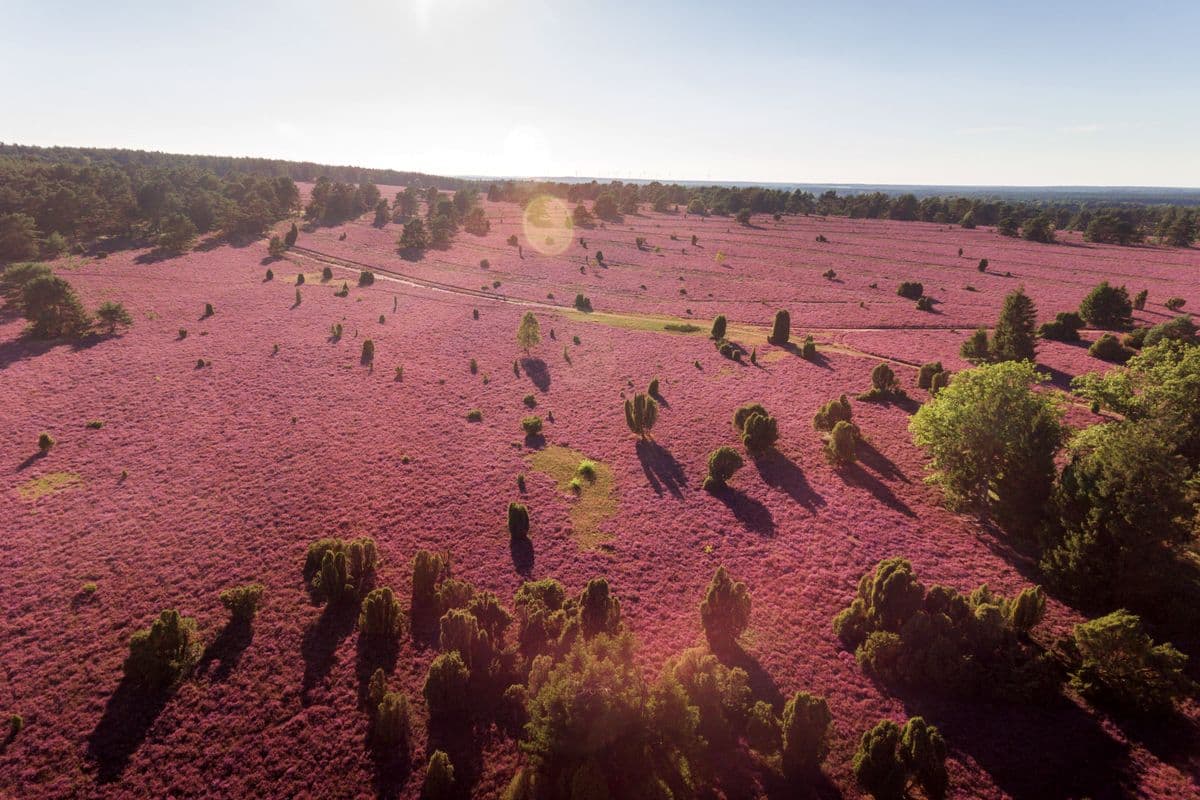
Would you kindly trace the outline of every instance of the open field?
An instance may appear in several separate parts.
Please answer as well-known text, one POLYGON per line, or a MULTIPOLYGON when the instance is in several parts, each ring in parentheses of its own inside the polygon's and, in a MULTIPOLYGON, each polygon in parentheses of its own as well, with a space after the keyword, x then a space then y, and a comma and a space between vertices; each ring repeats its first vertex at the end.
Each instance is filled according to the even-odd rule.
MULTIPOLYGON (((354 626, 329 626, 306 594, 300 572, 307 543, 322 536, 372 536, 384 557, 379 579, 408 602, 415 550, 450 550, 456 574, 508 601, 525 578, 555 577, 574 594, 594 575, 609 577, 651 677, 667 657, 704 640, 696 605, 719 564, 750 587, 755 607, 744 642, 754 691, 777 706, 799 688, 827 696, 835 726, 820 796, 859 797, 849 765, 861 732, 880 718, 921 714, 940 727, 949 744, 951 795, 965 797, 1193 797, 1200 793, 1200 712, 1185 708, 1190 739, 1169 744, 1130 732, 1075 698, 1045 708, 894 695, 867 677, 834 635, 829 621, 850 601, 859 577, 888 555, 907 556, 922 579, 968 591, 983 582, 1009 596, 1030 585, 1030 566, 978 519, 946 511, 907 432, 908 416, 928 395, 915 387, 916 365, 938 359, 957 371, 959 344, 975 326, 994 324, 1004 295, 1022 284, 1045 320, 1071 309, 1102 279, 1150 293, 1139 321, 1152 324, 1174 317, 1161 303, 1175 295, 1200 308, 1200 249, 1091 245, 1068 233, 1049 246, 929 223, 760 215, 749 228, 724 218, 646 213, 583 232, 559 255, 543 255, 525 234, 516 205, 487 203, 491 231, 409 261, 395 253, 399 226, 371 227, 370 217, 305 233, 286 257, 265 263, 266 243, 209 248, 157 262, 136 251, 53 262, 91 307, 107 299, 124 302, 136 322, 126 333, 73 345, 23 339, 23 321, 0 310, 0 711, 20 710, 27 728, 0 755, 0 797, 374 796, 378 790, 359 701, 354 626), (117 691, 130 636, 166 607, 195 616, 208 651, 195 675, 160 709, 117 691), (853 403, 865 440, 858 465, 839 471, 827 465, 811 414, 832 397, 866 390, 879 359, 891 360, 912 404, 853 403), (701 491, 709 451, 736 441, 730 422, 735 407, 759 401, 780 420, 779 453, 744 468, 721 497, 701 491), (267 589, 251 634, 226 635, 219 590, 254 579, 267 589), (657 376, 664 399, 653 442, 638 442, 625 425, 620 403, 657 376), (564 488, 556 447, 599 461, 603 478, 577 498, 564 488), (811 362, 765 341, 774 311, 790 309, 793 341, 813 333, 821 351, 811 362), (714 314, 728 315, 731 340, 757 353, 758 366, 723 359, 706 336, 714 314), (513 499, 530 507, 532 554, 510 549, 504 514, 513 499), (515 343, 518 321, 531 309, 544 339, 527 357, 515 343), (527 393, 546 422, 544 450, 523 440, 527 393), (921 281, 937 305, 925 313, 895 292, 905 280, 921 281), (373 367, 359 363, 363 339, 375 344, 373 367), (577 293, 590 297, 594 314, 570 308, 577 293), (57 439, 47 455, 36 452, 41 430, 57 439), (356 287, 360 267, 376 271, 373 286, 356 287), (701 330, 674 334, 662 326, 690 321, 701 330)), ((426 760, 422 682, 436 649, 404 638, 393 678, 415 707, 415 774, 395 783, 400 797, 417 797, 426 760)), ((470 763, 455 762, 480 798, 499 795, 520 758, 512 738, 488 730, 470 763)), ((1098 331, 1085 331, 1082 346, 1042 342, 1040 360, 1060 389, 1074 376, 1107 367, 1086 352, 1098 331)), ((1052 598, 1037 635, 1049 642, 1084 617, 1052 598)), ((726 790, 730 798, 766 792, 752 776, 726 790)), ((1082 426, 1096 418, 1078 406, 1067 419, 1082 426)))

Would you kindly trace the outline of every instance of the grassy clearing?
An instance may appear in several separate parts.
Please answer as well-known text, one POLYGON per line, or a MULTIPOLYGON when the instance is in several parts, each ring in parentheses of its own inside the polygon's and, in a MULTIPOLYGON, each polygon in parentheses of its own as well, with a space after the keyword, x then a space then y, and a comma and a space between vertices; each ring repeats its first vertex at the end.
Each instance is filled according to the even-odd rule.
POLYGON ((601 462, 590 460, 581 452, 560 446, 550 446, 529 455, 531 469, 546 474, 554 480, 559 491, 571 498, 570 517, 574 535, 580 547, 588 549, 595 548, 612 537, 600 531, 600 525, 606 520, 615 515, 618 509, 613 472, 609 466, 601 462), (595 479, 578 480, 578 470, 584 460, 590 464, 595 479), (574 480, 578 489, 571 486, 574 480))
POLYGON ((62 492, 73 488, 82 487, 85 483, 78 474, 69 472, 55 472, 27 481, 18 488, 18 494, 24 500, 32 502, 44 497, 62 492))

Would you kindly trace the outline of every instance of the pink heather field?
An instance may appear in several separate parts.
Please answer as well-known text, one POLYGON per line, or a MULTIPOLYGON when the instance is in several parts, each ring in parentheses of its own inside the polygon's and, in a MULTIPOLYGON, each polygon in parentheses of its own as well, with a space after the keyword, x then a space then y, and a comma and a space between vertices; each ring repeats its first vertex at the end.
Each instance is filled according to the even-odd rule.
MULTIPOLYGON (((321 536, 371 536, 382 552, 379 580, 408 601, 417 549, 449 550, 455 574, 507 602, 527 578, 556 577, 574 594, 593 576, 609 577, 649 679, 670 655, 705 641, 697 606, 715 569, 724 564, 754 595, 744 666, 756 691, 778 706, 799 689, 826 696, 835 722, 818 796, 860 798, 850 764, 861 733, 880 719, 921 715, 940 728, 949 746, 950 794, 955 797, 1196 797, 1200 791, 1200 749, 1135 736, 1071 693, 1046 706, 981 702, 887 689, 867 676, 832 631, 831 619, 852 600, 858 579, 884 557, 904 555, 922 580, 968 591, 983 583, 1010 597, 1036 580, 1034 568, 977 518, 947 511, 908 432, 908 417, 928 395, 916 387, 916 365, 935 360, 962 370, 957 347, 974 327, 994 324, 1005 295, 1023 285, 1044 321, 1071 309, 1102 279, 1150 294, 1138 322, 1154 324, 1173 317, 1162 301, 1175 295, 1200 308, 1200 249, 1092 245, 1070 232, 1048 245, 928 223, 759 215, 746 228, 727 218, 644 213, 588 230, 576 229, 565 253, 546 255, 526 235, 518 205, 485 203, 492 230, 482 237, 460 232, 450 248, 405 261, 395 250, 400 225, 371 226, 371 216, 305 233, 285 258, 266 261, 266 243, 214 247, 155 262, 138 250, 52 261, 91 308, 108 299, 123 302, 136 321, 125 333, 76 345, 24 339, 21 318, 0 316, 0 498, 4 535, 0 537, 0 709, 21 711, 26 728, 0 755, 0 798, 373 797, 379 792, 362 709, 354 628, 328 626, 305 590, 301 570, 307 545, 321 536), (119 690, 129 637, 167 607, 195 617, 206 651, 194 673, 160 708, 119 690), (891 362, 910 398, 908 403, 851 402, 865 440, 856 465, 838 471, 827 464, 811 416, 827 400, 864 391, 879 360, 891 362), (730 417, 747 402, 760 402, 780 420, 779 452, 740 470, 725 495, 702 491, 708 452, 737 442, 730 417), (640 442, 626 427, 621 402, 655 377, 664 399, 652 442, 640 442), (219 590, 251 580, 266 586, 252 633, 230 633, 219 590), (775 310, 790 310, 793 342, 814 334, 820 352, 812 361, 765 341, 775 310), (597 461, 602 479, 577 498, 554 470, 563 458, 597 461), (715 314, 728 316, 731 340, 757 355, 757 366, 723 358, 706 336, 715 314), (510 500, 530 506, 532 549, 511 548, 504 514, 510 500), (526 310, 538 316, 543 340, 526 356, 514 335, 526 310), (937 304, 927 313, 895 293, 901 281, 920 281, 937 304), (544 442, 527 443, 519 423, 532 412, 546 419, 544 442), (359 362, 365 339, 375 343, 373 366, 359 362), (593 314, 570 308, 579 293, 591 299, 593 314), (44 456, 36 448, 42 430, 57 441, 44 456), (698 332, 668 332, 663 325, 690 321, 698 332), (374 285, 356 286, 362 268, 375 270, 374 285)), ((392 682, 414 705, 413 773, 394 787, 399 797, 416 798, 427 759, 422 682, 437 649, 403 637, 392 682)), ((523 758, 512 736, 484 731, 473 753, 454 755, 474 798, 498 797, 523 758)), ((1040 342, 1039 359, 1058 391, 1076 375, 1108 368, 1086 351, 1099 332, 1087 329, 1082 346, 1040 342)), ((1049 643, 1084 617, 1052 598, 1034 637, 1049 643)), ((729 799, 764 793, 756 775, 739 775, 722 787, 729 799)), ((1076 404, 1067 419, 1080 427, 1098 419, 1076 404)), ((1195 731, 1200 713, 1190 700, 1181 711, 1195 731)))

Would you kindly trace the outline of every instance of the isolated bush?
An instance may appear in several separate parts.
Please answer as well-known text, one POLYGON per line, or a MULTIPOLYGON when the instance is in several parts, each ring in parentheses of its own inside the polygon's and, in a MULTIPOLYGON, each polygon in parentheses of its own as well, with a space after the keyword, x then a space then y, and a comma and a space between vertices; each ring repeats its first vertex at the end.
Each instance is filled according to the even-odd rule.
POLYGON ((251 583, 227 588, 220 593, 219 599, 222 604, 230 613, 232 619, 239 621, 249 621, 255 616, 264 591, 262 584, 256 583, 251 583))
POLYGON ((472 409, 467 411, 466 418, 468 422, 481 422, 483 419, 483 412, 479 409, 472 409))
POLYGON ((908 299, 915 300, 923 296, 924 292, 923 284, 919 282, 906 281, 901 283, 897 290, 897 294, 908 299))
POLYGON ((871 376, 871 388, 866 392, 859 395, 858 400, 885 400, 895 398, 905 398, 905 393, 901 388, 893 370, 886 362, 881 362, 873 370, 871 376))
POLYGON ((1183 307, 1186 302, 1184 298, 1180 297, 1171 297, 1164 301, 1164 306, 1171 311, 1176 311, 1183 307))
POLYGON ((944 371, 944 368, 940 361, 935 362, 927 362, 920 367, 918 372, 917 381, 918 388, 929 389, 931 385, 933 376, 937 373, 944 371))
POLYGON ((1152 347, 1166 340, 1180 341, 1189 344, 1197 344, 1197 327, 1189 315, 1182 315, 1170 320, 1156 325, 1148 329, 1144 329, 1144 337, 1139 346, 1152 347))
POLYGON ((719 342, 725 339, 727 324, 726 318, 723 314, 715 316, 711 329, 709 338, 719 342))
POLYGON ((771 333, 768 338, 768 342, 776 345, 783 345, 788 343, 790 336, 790 315, 788 311, 784 310, 780 310, 776 312, 771 333))
POLYGON ((431 243, 431 238, 421 217, 414 217, 404 224, 403 230, 398 240, 398 249, 403 252, 419 252, 428 248, 431 243))
POLYGON ((1080 316, 1094 327, 1117 329, 1127 327, 1132 321, 1132 304, 1125 286, 1115 287, 1104 281, 1089 292, 1082 302, 1080 308, 1080 316))
POLYGON ((1038 329, 1038 336, 1044 339, 1058 341, 1071 342, 1080 341, 1079 331, 1084 327, 1084 322, 1080 315, 1074 312, 1059 312, 1053 322, 1043 323, 1038 329))
POLYGON ((358 620, 361 636, 381 646, 391 646, 403 631, 404 619, 402 609, 391 587, 382 587, 371 590, 363 599, 358 620))
POLYGON ((658 404, 655 399, 644 393, 636 393, 633 398, 626 399, 624 405, 625 418, 629 429, 643 439, 647 438, 657 419, 658 411, 658 404))
POLYGON ((657 377, 651 380, 648 385, 647 394, 658 399, 660 396, 660 383, 657 377))
POLYGON ((1042 243, 1052 243, 1056 240, 1053 220, 1048 215, 1043 213, 1025 221, 1020 233, 1023 239, 1042 243))
POLYGON ((1124 610, 1119 610, 1100 618, 1076 625, 1074 629, 1074 643, 1079 655, 1079 664, 1072 675, 1071 684, 1084 696, 1096 701, 1109 703, 1137 713, 1161 712, 1170 708, 1175 700, 1185 695, 1190 683, 1183 672, 1188 658, 1169 643, 1156 645, 1144 630, 1139 617, 1124 610))
POLYGON ((418 550, 413 561, 411 609, 414 617, 434 611, 440 616, 438 609, 437 592, 439 584, 451 576, 451 567, 449 554, 439 554, 424 550, 418 550))
POLYGON ((272 269, 268 268, 265 274, 265 281, 269 282, 274 279, 274 274, 272 269))
POLYGON ((387 754, 406 753, 410 750, 411 727, 411 718, 407 696, 401 692, 390 691, 383 693, 374 707, 374 714, 372 730, 373 743, 378 751, 387 754))
POLYGON ((989 264, 988 259, 982 258, 979 262, 977 268, 979 272, 986 272, 988 268, 989 264))
POLYGON ((733 448, 726 446, 722 446, 713 451, 708 458, 708 474, 702 487, 707 491, 712 491, 724 487, 735 472, 743 466, 744 462, 740 454, 733 448))
POLYGON ((356 599, 366 593, 374 579, 375 572, 379 559, 374 540, 366 537, 350 540, 329 537, 317 540, 309 545, 303 570, 303 577, 314 597, 333 603, 356 599))
POLYGON ((366 270, 361 270, 358 280, 358 286, 361 287, 369 286, 373 284, 375 279, 373 272, 366 270))
POLYGON ((530 527, 530 522, 528 510, 526 506, 520 503, 510 502, 507 511, 507 525, 511 540, 518 540, 527 538, 530 527))
POLYGON ((582 592, 578 601, 580 627, 585 637, 591 637, 600 634, 616 634, 620 628, 621 614, 619 600, 612 594, 606 578, 594 578, 589 580, 582 592))
POLYGON ((283 256, 287 248, 282 238, 277 235, 270 237, 268 248, 269 257, 275 258, 279 258, 283 256))
POLYGON ((923 296, 917 300, 916 306, 918 310, 927 312, 933 310, 933 300, 928 296, 923 296))
POLYGON ((815 357, 817 351, 814 339, 812 335, 807 335, 801 349, 801 356, 808 361, 815 357))
POLYGON ((329 281, 333 279, 333 273, 331 267, 325 266, 322 270, 322 281, 329 281))
POLYGON ((830 437, 824 448, 827 459, 836 466, 842 466, 856 461, 856 444, 858 436, 857 428, 852 423, 845 421, 838 421, 834 426, 831 432, 830 437))
POLYGON ((541 341, 540 328, 537 318, 532 312, 526 312, 521 319, 516 336, 518 345, 527 353, 541 341))
POLYGON ((815 430, 830 431, 840 421, 850 422, 852 418, 852 409, 847 397, 844 393, 838 398, 830 401, 819 409, 814 415, 813 423, 815 430))
POLYGON ((295 285, 298 286, 304 285, 305 281, 305 275, 302 273, 297 273, 295 281, 295 285))
POLYGON ((139 630, 130 637, 129 653, 124 665, 125 676, 136 683, 155 689, 171 685, 189 670, 198 656, 199 643, 196 638, 196 625, 194 619, 182 617, 176 610, 164 610, 148 629, 139 630))
POLYGON ((825 699, 805 692, 798 692, 785 703, 782 718, 782 764, 785 774, 794 780, 814 773, 829 751, 828 740, 832 725, 832 717, 825 699))
POLYGON ((1023 287, 1006 295, 990 347, 990 359, 997 362, 1007 361, 1034 360, 1036 356, 1036 338, 1035 334, 1036 308, 1033 302, 1024 292, 1023 287))
POLYGON ((373 362, 375 354, 375 347, 372 339, 367 339, 363 341, 360 361, 364 364, 369 364, 373 362))
POLYGON ((85 334, 90 323, 88 316, 71 285, 64 279, 54 275, 44 274, 33 277, 23 285, 20 306, 23 314, 31 323, 29 332, 33 337, 44 339, 63 337, 77 337, 85 334))
POLYGON ((166 218, 160 227, 156 242, 159 248, 166 252, 175 254, 182 253, 190 249, 197 236, 197 228, 190 218, 183 214, 175 213, 166 218))
POLYGON ((543 427, 542 419, 538 416, 529 416, 522 419, 521 425, 527 437, 535 437, 541 434, 543 427))
POLYGON ((748 625, 751 609, 751 597, 744 582, 735 582, 729 576, 724 566, 719 566, 708 586, 704 599, 700 606, 701 619, 707 640, 713 649, 727 649, 733 646, 736 640, 748 625))
POLYGON ((118 327, 126 327, 133 324, 133 318, 120 302, 105 301, 97 310, 95 315, 98 323, 107 329, 110 334, 114 333, 118 327))
POLYGON ((1148 295, 1148 290, 1143 289, 1134 296, 1132 303, 1132 308, 1135 310, 1144 310, 1145 305, 1148 295))
POLYGON ((735 220, 742 225, 749 225, 751 217, 751 213, 749 209, 741 209, 735 216, 735 220))
POLYGON ((448 755, 443 750, 435 750, 430 758, 420 796, 422 800, 454 800, 458 796, 455 780, 453 766, 448 755))
POLYGON ((1090 346, 1088 351, 1090 355, 1101 360, 1119 364, 1123 364, 1134 355, 1134 351, 1124 346, 1117 337, 1106 332, 1090 346))
MULTIPOLYGON (((590 299, 581 293, 576 295, 573 304, 574 308, 580 311, 589 313, 593 311, 593 308, 590 299)), ((597 256, 599 259, 600 254, 598 250, 597 256)))
POLYGON ((295 245, 298 238, 298 229, 295 223, 294 222, 286 233, 284 239, 284 243, 287 247, 291 247, 295 245))
POLYGON ((48 452, 55 445, 55 439, 47 432, 43 432, 39 434, 37 442, 39 451, 44 454, 48 452))

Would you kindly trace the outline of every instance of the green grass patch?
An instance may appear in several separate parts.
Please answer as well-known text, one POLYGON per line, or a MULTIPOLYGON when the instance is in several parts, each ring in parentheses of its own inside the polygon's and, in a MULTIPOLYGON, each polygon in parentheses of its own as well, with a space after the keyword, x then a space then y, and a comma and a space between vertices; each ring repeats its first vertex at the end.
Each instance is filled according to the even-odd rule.
POLYGON ((73 488, 82 487, 85 481, 77 474, 69 472, 54 472, 30 480, 18 487, 18 494, 24 500, 32 502, 46 496, 53 495, 73 488))
POLYGON ((617 513, 618 506, 612 469, 604 463, 587 459, 583 453, 561 446, 550 446, 531 454, 529 458, 531 469, 546 474, 554 480, 559 491, 571 498, 572 507, 569 514, 574 535, 580 547, 590 549, 599 546, 611 537, 600 530, 602 524, 617 513), (580 481, 577 475, 579 467, 585 461, 591 464, 595 480, 580 481))

